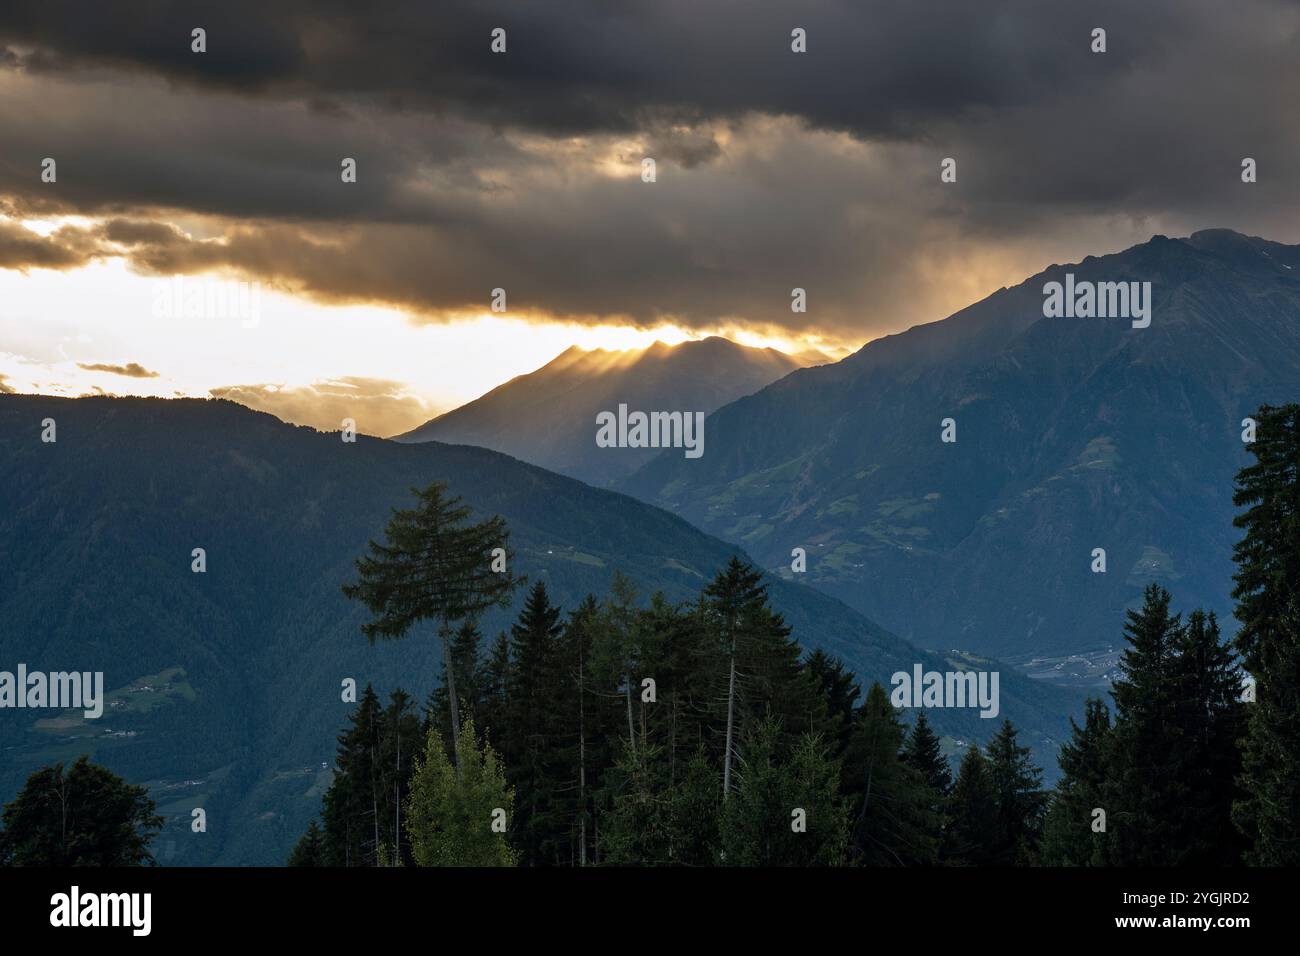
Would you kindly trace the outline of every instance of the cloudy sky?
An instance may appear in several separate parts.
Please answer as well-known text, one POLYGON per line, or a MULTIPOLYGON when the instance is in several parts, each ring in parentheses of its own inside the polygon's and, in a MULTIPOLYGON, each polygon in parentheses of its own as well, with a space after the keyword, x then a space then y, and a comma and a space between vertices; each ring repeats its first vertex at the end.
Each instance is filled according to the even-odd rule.
POLYGON ((1300 5, 1292 0, 1033 0, 975 3, 965 0, 447 0, 374 4, 297 0, 202 3, 6 0, 0 7, 0 391, 226 396, 323 428, 353 416, 363 431, 391 435, 544 363, 568 346, 624 348, 721 332, 748 344, 835 352, 946 314, 1049 265, 1214 226, 1300 243, 1300 55, 1300 5), (1258 161, 1258 183, 1241 183, 1242 158, 1258 161), (807 289, 807 313, 790 311, 791 288, 807 289), (940 162, 957 160, 957 182, 940 182, 940 162), (806 30, 806 54, 790 50, 793 29, 806 30), (506 290, 506 313, 490 311, 494 288, 506 290), (1091 52, 1095 27, 1106 29, 1106 53, 1091 52), (506 52, 491 51, 493 29, 505 29, 506 52), (356 182, 342 182, 343 159, 356 160, 356 182), (206 53, 192 51, 194 28, 206 30, 206 53), (642 181, 644 158, 655 159, 656 181, 642 181), (55 182, 41 178, 45 159, 55 159, 55 182))

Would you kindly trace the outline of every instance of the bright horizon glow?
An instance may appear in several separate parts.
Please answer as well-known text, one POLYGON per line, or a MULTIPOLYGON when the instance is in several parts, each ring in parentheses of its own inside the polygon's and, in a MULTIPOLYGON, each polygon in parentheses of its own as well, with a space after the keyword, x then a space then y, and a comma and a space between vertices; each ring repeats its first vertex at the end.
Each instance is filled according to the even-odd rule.
MULTIPOLYGON (((157 318, 155 304, 175 280, 134 273, 121 258, 109 258, 72 270, 0 270, 0 372, 6 388, 19 392, 71 396, 101 391, 109 394, 166 397, 209 397, 212 390, 238 386, 264 386, 271 397, 332 382, 343 390, 371 388, 363 379, 385 384, 386 419, 356 415, 360 431, 392 435, 480 396, 513 377, 536 370, 572 346, 613 351, 641 350, 657 341, 672 345, 718 333, 750 347, 773 347, 791 353, 820 346, 817 342, 796 343, 724 325, 714 332, 694 332, 669 324, 652 328, 530 320, 488 313, 449 322, 424 321, 394 308, 375 305, 327 305, 260 285, 257 322, 238 317, 157 318), (86 369, 81 365, 125 365, 137 363, 156 377, 137 377, 86 369)), ((233 277, 188 274, 181 279, 183 293, 231 282, 233 277)), ((75 216, 23 223, 45 236, 67 223, 84 224, 75 216)), ((338 428, 338 421, 304 413, 300 401, 291 420, 324 428, 338 428)), ((279 415, 279 406, 231 397, 279 415)))

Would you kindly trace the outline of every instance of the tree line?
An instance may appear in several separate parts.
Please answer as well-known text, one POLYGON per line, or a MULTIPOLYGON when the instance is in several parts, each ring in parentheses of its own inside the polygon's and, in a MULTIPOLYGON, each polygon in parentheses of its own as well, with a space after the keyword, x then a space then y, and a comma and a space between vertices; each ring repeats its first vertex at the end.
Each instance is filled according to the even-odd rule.
MULTIPOLYGON (((966 746, 954 772, 922 709, 906 724, 878 682, 863 690, 855 675, 820 650, 805 655, 768 599, 761 572, 735 558, 691 601, 673 605, 657 593, 642 603, 632 581, 618 574, 603 599, 590 596, 567 612, 553 604, 543 582, 531 585, 516 623, 486 643, 477 624, 483 609, 506 602, 519 583, 508 574, 507 529, 499 519, 470 524, 468 510, 436 484, 418 493, 416 508, 395 512, 382 543, 372 542, 346 592, 371 608, 370 640, 402 638, 418 625, 435 629, 444 651, 440 685, 422 705, 399 689, 385 702, 368 686, 338 741, 335 775, 319 814, 288 860, 303 866, 471 865, 581 866, 586 865, 1297 865, 1300 851, 1300 405, 1260 409, 1252 462, 1236 478, 1236 638, 1226 645, 1212 612, 1172 613, 1170 592, 1153 583, 1126 617, 1124 652, 1108 703, 1091 699, 1060 753, 1060 781, 1048 791, 1012 723, 1006 720, 985 746, 966 746)), ((83 759, 39 769, 1 815, 0 862, 9 865, 125 865, 153 863, 147 844, 163 823, 146 793, 83 759)))
POLYGON ((444 643, 443 681, 419 713, 407 694, 397 690, 384 706, 370 687, 339 740, 338 772, 321 816, 292 853, 297 865, 1071 865, 1286 865, 1300 862, 1300 834, 1297 587, 1300 579, 1300 406, 1260 409, 1253 463, 1239 472, 1235 497, 1244 536, 1235 549, 1238 638, 1225 645, 1214 613, 1172 614, 1170 592, 1152 583, 1123 626, 1126 645, 1108 703, 1093 698, 1060 751, 1060 781, 1048 791, 1013 725, 1006 720, 985 747, 969 745, 953 771, 922 709, 906 725, 878 682, 864 690, 840 662, 817 650, 805 656, 768 600, 761 572, 735 558, 692 601, 673 606, 657 593, 641 606, 633 582, 618 574, 604 599, 591 596, 567 613, 553 605, 543 583, 532 584, 517 622, 485 645, 476 610, 504 598, 518 582, 481 570, 486 547, 506 547, 503 524, 466 525, 467 511, 435 486, 422 492, 420 508, 395 514, 387 539, 358 564, 362 581, 347 590, 375 611, 379 636, 402 637, 416 620, 433 619, 444 643), (453 530, 478 550, 442 556, 428 542, 454 539, 453 530), (424 570, 455 566, 455 587, 448 598, 424 570))

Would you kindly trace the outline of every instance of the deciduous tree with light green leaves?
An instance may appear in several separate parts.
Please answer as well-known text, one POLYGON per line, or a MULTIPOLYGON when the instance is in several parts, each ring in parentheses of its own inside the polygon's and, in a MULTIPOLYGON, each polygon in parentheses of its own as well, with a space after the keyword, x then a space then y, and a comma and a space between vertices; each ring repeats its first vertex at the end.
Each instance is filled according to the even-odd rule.
POLYGON ((504 768, 490 745, 479 741, 472 721, 466 721, 461 728, 461 763, 459 775, 448 760, 444 743, 436 728, 430 728, 423 756, 417 760, 407 804, 406 827, 417 866, 514 866, 516 859, 501 824, 508 826, 513 810, 514 792, 506 783, 504 768))

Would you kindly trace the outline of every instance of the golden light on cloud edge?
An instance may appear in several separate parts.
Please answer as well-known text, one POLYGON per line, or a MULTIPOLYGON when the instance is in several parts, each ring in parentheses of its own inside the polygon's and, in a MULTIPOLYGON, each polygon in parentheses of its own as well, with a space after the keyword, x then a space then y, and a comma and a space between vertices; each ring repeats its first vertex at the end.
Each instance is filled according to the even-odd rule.
MULTIPOLYGON (((515 376, 536 370, 570 347, 628 353, 661 342, 670 346, 716 334, 743 345, 797 354, 810 349, 839 359, 849 348, 811 335, 797 340, 777 329, 756 329, 728 320, 711 329, 690 328, 668 321, 645 326, 619 317, 557 317, 538 312, 448 311, 436 314, 369 302, 324 302, 315 296, 258 283, 260 312, 255 322, 216 316, 158 318, 158 296, 177 278, 143 271, 111 244, 81 265, 0 270, 0 296, 5 304, 5 340, 0 345, 0 370, 6 390, 66 396, 101 394, 170 397, 225 396, 301 424, 331 429, 342 395, 363 396, 374 410, 369 434, 394 435, 479 396, 515 376), (149 369, 149 378, 120 373, 117 369, 149 369)), ((56 242, 61 230, 92 231, 107 221, 81 215, 5 220, 44 242, 56 242)), ((215 269, 181 276, 183 285, 219 283, 242 278, 236 269, 215 269)))

